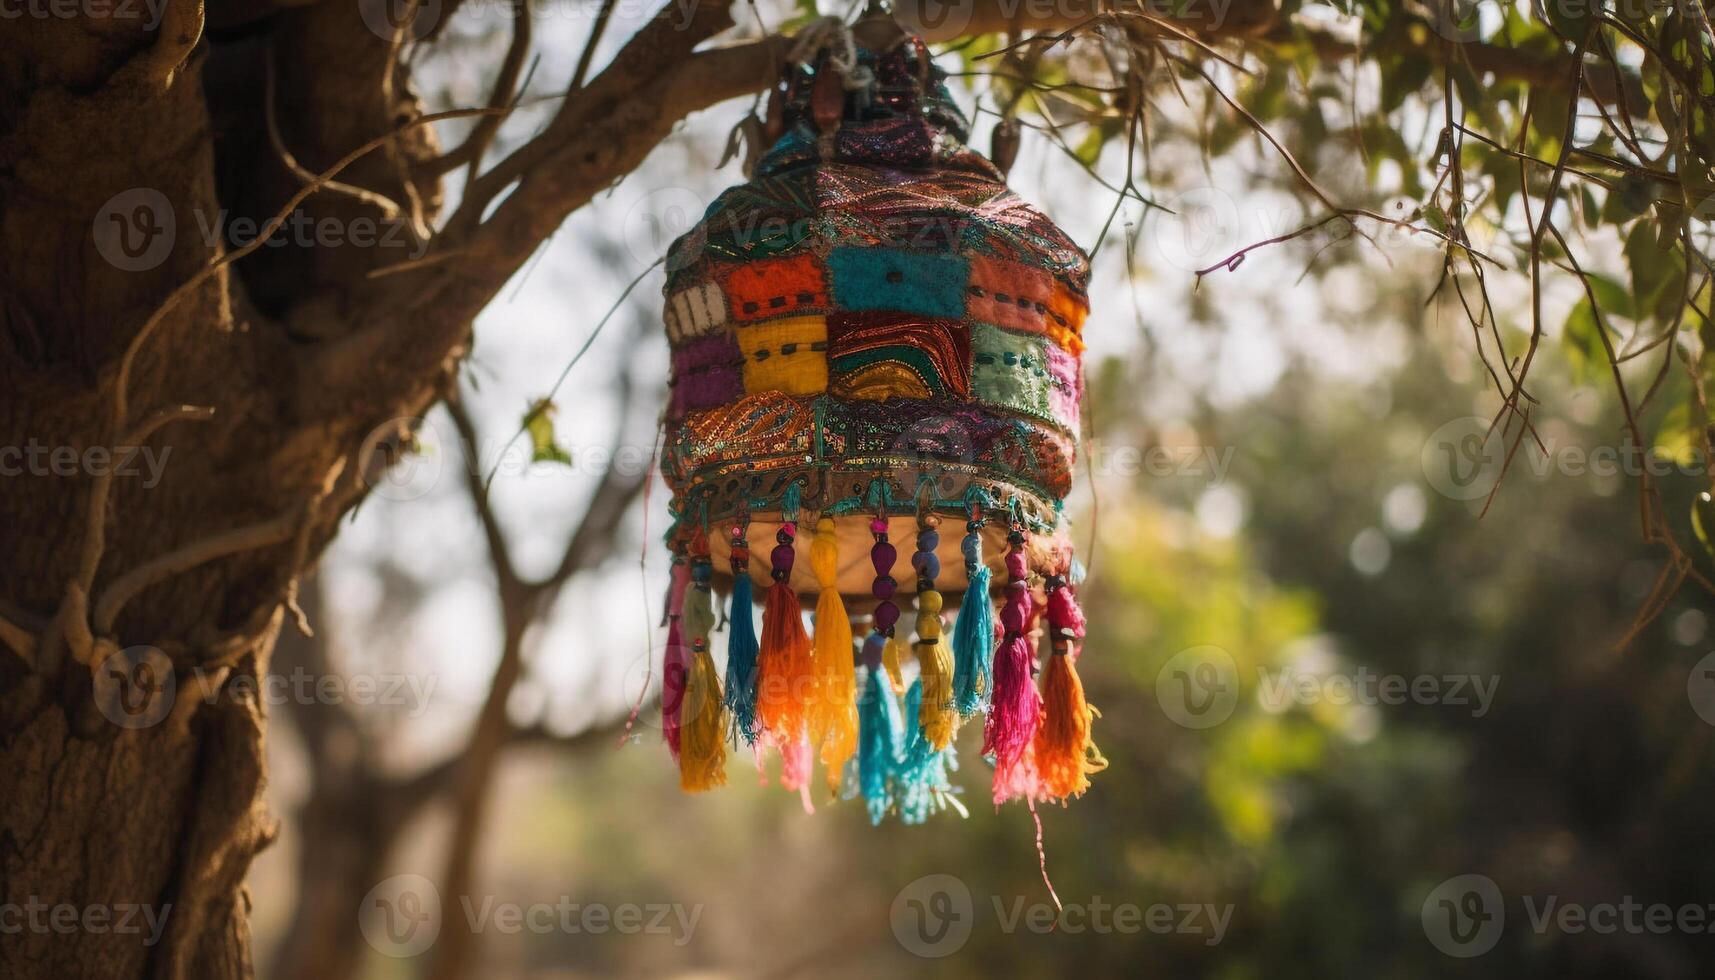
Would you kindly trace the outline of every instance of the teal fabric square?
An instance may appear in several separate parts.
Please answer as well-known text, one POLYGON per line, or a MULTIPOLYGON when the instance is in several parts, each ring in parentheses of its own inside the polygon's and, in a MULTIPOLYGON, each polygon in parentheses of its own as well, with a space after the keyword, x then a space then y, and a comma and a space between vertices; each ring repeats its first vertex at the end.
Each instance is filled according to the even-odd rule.
POLYGON ((971 345, 972 359, 971 382, 972 394, 977 401, 1004 407, 1039 417, 1051 418, 1050 399, 1052 384, 1048 368, 1045 342, 1040 337, 1014 333, 989 324, 977 322, 971 325, 971 345))
POLYGON ((834 249, 828 259, 835 306, 848 311, 895 311, 939 318, 962 319, 965 312, 965 297, 969 276, 969 261, 961 256, 883 248, 866 248, 846 246, 834 249))

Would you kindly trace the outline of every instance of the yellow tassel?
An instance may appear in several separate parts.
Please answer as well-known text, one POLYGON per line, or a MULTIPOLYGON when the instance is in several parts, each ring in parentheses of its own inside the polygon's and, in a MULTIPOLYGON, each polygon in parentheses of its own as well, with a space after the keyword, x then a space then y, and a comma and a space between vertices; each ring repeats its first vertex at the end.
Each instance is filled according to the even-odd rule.
POLYGON ((720 687, 720 681, 705 638, 699 640, 694 653, 681 710, 681 736, 680 769, 682 790, 698 792, 722 786, 726 783, 725 765, 726 753, 725 733, 729 725, 720 687))
POLYGON ((883 666, 887 675, 891 689, 896 697, 902 696, 906 690, 902 670, 903 650, 904 644, 897 634, 887 638, 883 652, 883 666))
POLYGON ((858 723, 852 629, 837 585, 838 563, 834 522, 826 516, 819 519, 811 545, 810 559, 819 587, 812 652, 814 681, 807 717, 811 746, 818 746, 830 790, 838 791, 847 761, 857 752, 858 723))
POLYGON ((957 715, 953 703, 953 656, 949 638, 943 633, 940 615, 943 604, 943 596, 935 589, 927 589, 917 593, 917 654, 919 659, 922 683, 922 703, 919 709, 920 727, 925 738, 937 752, 947 747, 955 732, 957 715))

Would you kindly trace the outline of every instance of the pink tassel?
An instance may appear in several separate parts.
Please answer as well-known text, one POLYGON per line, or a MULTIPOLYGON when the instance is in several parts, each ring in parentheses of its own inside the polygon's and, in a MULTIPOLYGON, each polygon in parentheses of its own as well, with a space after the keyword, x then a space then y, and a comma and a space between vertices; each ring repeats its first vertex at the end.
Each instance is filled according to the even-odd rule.
POLYGON ((815 813, 810 786, 813 769, 813 755, 807 735, 800 735, 778 744, 782 762, 780 780, 783 787, 790 791, 797 791, 806 813, 815 813))
POLYGON ((1005 635, 994 659, 994 696, 985 728, 983 752, 995 756, 994 787, 997 801, 1016 795, 1014 789, 1029 776, 1021 770, 1040 721, 1043 700, 1034 682, 1034 654, 1029 639, 1033 604, 1027 579, 1028 569, 1023 551, 1024 534, 1015 530, 1010 537, 1011 550, 1006 559, 1009 576, 1008 597, 999 617, 1005 635))
POLYGON ((668 610, 669 624, 663 668, 662 721, 663 733, 675 763, 679 757, 681 737, 681 709, 686 689, 690 664, 691 651, 683 640, 681 623, 689 580, 689 566, 682 558, 673 563, 668 610))

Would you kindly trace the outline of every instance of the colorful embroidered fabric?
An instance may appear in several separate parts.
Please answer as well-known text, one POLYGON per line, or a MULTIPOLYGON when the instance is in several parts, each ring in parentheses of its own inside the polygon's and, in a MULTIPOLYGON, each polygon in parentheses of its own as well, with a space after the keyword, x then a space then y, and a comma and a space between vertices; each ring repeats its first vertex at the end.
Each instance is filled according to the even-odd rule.
MULTIPOLYGON (((1062 799, 1082 792, 1101 759, 1088 739, 1090 715, 1072 666, 1083 628, 1063 625, 1079 572, 1064 534, 1061 503, 1070 490, 1077 443, 1088 260, 1048 218, 1010 192, 993 164, 966 145, 967 127, 921 41, 910 37, 884 53, 855 48, 856 62, 837 59, 839 43, 786 74, 769 107, 777 137, 748 182, 725 191, 668 254, 665 321, 673 355, 663 470, 673 491, 670 546, 722 590, 748 577, 735 599, 724 694, 698 670, 692 698, 668 690, 672 731, 696 731, 715 711, 734 741, 779 748, 789 757, 782 781, 801 791, 809 779, 805 748, 830 768, 827 785, 864 798, 869 813, 914 821, 957 804, 950 734, 958 721, 984 714, 985 752, 995 757, 994 798, 1062 799), (1047 703, 1035 691, 1044 618, 1053 667, 1047 703), (803 630, 800 595, 818 594, 814 643, 803 630), (760 639, 750 620, 755 587, 766 591, 760 639), (853 651, 852 617, 868 619, 863 655, 853 651), (906 650, 920 661, 904 707, 906 650), (943 604, 960 607, 958 627, 941 622, 943 604), (941 522, 963 522, 963 535, 935 533, 941 522), (907 553, 916 588, 900 585, 907 553)), ((710 760, 680 755, 686 788, 718 784, 710 760)))

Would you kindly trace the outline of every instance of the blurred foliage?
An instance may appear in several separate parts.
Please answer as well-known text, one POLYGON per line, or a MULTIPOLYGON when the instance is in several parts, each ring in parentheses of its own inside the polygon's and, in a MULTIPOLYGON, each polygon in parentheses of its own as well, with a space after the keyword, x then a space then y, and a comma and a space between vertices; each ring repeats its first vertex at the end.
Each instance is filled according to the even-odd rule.
MULTIPOLYGON (((1287 4, 1119 8, 1063 32, 969 38, 950 46, 986 115, 1019 119, 1112 192, 1110 223, 1132 242, 1153 223, 1208 220, 1182 211, 1186 190, 1209 187, 1231 203, 1259 190, 1285 193, 1298 202, 1296 221, 1203 260, 1195 278, 1233 272, 1260 247, 1295 247, 1316 274, 1355 259, 1360 249, 1330 246, 1408 238, 1432 244, 1443 254, 1431 291, 1455 298, 1498 399, 1487 408, 1510 448, 1538 439, 1533 414, 1543 396, 1535 371, 1543 342, 1558 339, 1582 384, 1599 379, 1617 392, 1630 443, 1710 458, 1707 380, 1711 377, 1711 220, 1715 218, 1715 42, 1704 4, 1375 0, 1287 4), (1665 401, 1671 410, 1646 421, 1647 410, 1665 401)), ((1640 479, 1643 539, 1668 549, 1669 569, 1645 616, 1686 580, 1710 586, 1708 546, 1684 550, 1687 509, 1666 511, 1648 474, 1640 479)))
MULTIPOLYGON (((1193 430, 1203 445, 1235 449, 1224 479, 1104 476, 1096 516, 1083 525, 1098 543, 1085 596, 1093 627, 1082 663, 1110 767, 1070 809, 1042 812, 1048 871, 1064 904, 1152 905, 1232 907, 1219 944, 1202 931, 1094 932, 1070 918, 1051 934, 1002 927, 1015 908, 1047 904, 1029 813, 1018 806, 912 827, 869 828, 857 807, 827 803, 810 819, 777 787, 749 791, 748 761, 735 758, 728 792, 682 798, 670 769, 648 745, 555 767, 553 778, 517 781, 493 858, 495 891, 515 901, 677 902, 703 907, 692 938, 561 935, 490 937, 491 975, 663 975, 688 971, 773 976, 974 976, 1445 977, 1697 977, 1712 953, 1709 935, 1535 932, 1522 901, 1710 904, 1715 868, 1715 744, 1687 696, 1689 671, 1708 646, 1708 606, 1687 592, 1623 651, 1616 647, 1650 581, 1654 549, 1609 530, 1636 502, 1634 484, 1522 467, 1480 521, 1481 502, 1447 499, 1425 481, 1421 449, 1432 433, 1480 392, 1421 365, 1439 339, 1419 334, 1398 374, 1338 385, 1299 362, 1267 394, 1232 409, 1198 408, 1193 430), (1282 703, 1264 690, 1270 676, 1347 677, 1360 671, 1409 679, 1473 675, 1498 684, 1487 714, 1466 703, 1282 703), (1419 918, 1436 883, 1469 872, 1492 877, 1507 898, 1507 927, 1492 953, 1456 961, 1432 947, 1419 918), (895 939, 895 895, 923 874, 955 874, 974 896, 970 941, 947 959, 917 959, 895 939), (1213 646, 1231 656, 1239 689, 1230 719, 1201 730, 1176 723, 1162 687, 1163 670, 1183 651, 1213 646), (1238 521, 1209 519, 1211 494, 1238 503, 1238 521), (1385 547, 1359 562, 1355 542, 1380 535, 1385 547)), ((1141 413, 1139 393, 1162 379, 1148 358, 1097 370, 1091 408, 1107 422, 1099 436, 1147 447, 1163 436, 1141 413)), ((1578 424, 1571 402, 1589 398, 1560 362, 1543 367, 1569 395, 1544 407, 1556 444, 1599 445, 1618 427, 1613 404, 1578 424)), ((1698 481, 1679 475, 1662 481, 1669 501, 1685 504, 1698 481)), ((980 764, 955 778, 980 798, 987 780, 980 764)), ((975 731, 965 730, 962 756, 976 758, 975 731)))

